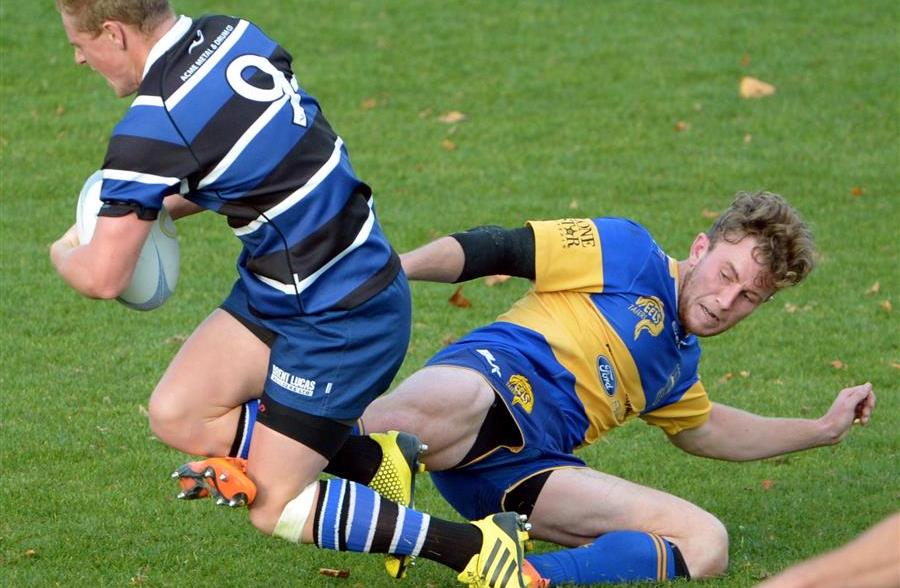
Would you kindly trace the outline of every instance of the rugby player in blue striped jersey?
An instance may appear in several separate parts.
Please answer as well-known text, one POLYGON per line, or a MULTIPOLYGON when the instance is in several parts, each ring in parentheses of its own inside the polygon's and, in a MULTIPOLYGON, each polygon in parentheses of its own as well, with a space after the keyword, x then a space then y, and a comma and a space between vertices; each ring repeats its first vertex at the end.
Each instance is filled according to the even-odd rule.
POLYGON ((206 210, 221 214, 243 246, 237 261, 238 280, 220 308, 215 309, 182 346, 153 393, 149 405, 151 428, 162 441, 185 452, 218 458, 186 464, 174 474, 183 481, 183 498, 211 495, 228 504, 250 503, 250 521, 263 532, 332 549, 427 557, 453 568, 465 584, 521 588, 528 585, 521 572, 524 525, 518 516, 503 513, 469 524, 437 520, 409 508, 418 442, 408 436, 352 437, 353 450, 346 449, 352 425, 370 402, 388 387, 406 353, 410 328, 410 299, 400 262, 377 221, 371 189, 354 174, 345 145, 322 114, 319 103, 298 84, 291 55, 250 21, 227 16, 177 17, 167 0, 56 0, 77 63, 101 73, 119 97, 135 95, 129 109, 114 128, 102 166, 101 213, 91 242, 80 245, 74 226, 50 247, 51 262, 67 283, 86 297, 112 299, 126 288, 152 223, 163 206, 176 218, 206 210), (317 481, 326 466, 353 478, 317 481), (369 484, 408 504, 390 502, 363 484, 369 484))
MULTIPOLYGON (((698 374, 700 347, 698 337, 722 333, 755 311, 779 289, 799 283, 813 268, 813 240, 804 222, 782 197, 766 193, 741 193, 708 232, 699 234, 681 262, 665 254, 642 225, 623 218, 568 219, 532 222, 519 229, 484 227, 440 239, 401 257, 410 278, 453 283, 496 273, 533 279, 533 288, 493 323, 474 330, 436 354, 426 366, 368 407, 360 424, 368 432, 399 428, 414 433, 430 447, 423 459, 439 492, 465 517, 476 518, 500 509, 530 514, 531 536, 572 548, 526 557, 526 569, 556 585, 710 577, 726 572, 729 534, 714 515, 676 496, 589 468, 574 451, 599 440, 609 431, 637 418, 662 429, 678 448, 696 455, 734 461, 755 460, 841 441, 855 420, 867 423, 876 400, 870 383, 841 390, 826 414, 817 420, 763 417, 710 401, 698 374)), ((595 455, 615 450, 615 440, 595 455)))

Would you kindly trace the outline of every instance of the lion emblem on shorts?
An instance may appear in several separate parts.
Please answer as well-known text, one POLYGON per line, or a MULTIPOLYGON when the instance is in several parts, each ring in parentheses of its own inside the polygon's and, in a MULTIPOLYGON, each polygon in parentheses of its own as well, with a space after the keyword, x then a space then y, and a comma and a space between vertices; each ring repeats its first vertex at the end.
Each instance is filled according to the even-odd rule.
POLYGON ((524 375, 516 374, 510 377, 507 383, 507 387, 514 396, 512 404, 514 406, 518 404, 529 414, 532 412, 534 401, 533 391, 529 381, 524 375))

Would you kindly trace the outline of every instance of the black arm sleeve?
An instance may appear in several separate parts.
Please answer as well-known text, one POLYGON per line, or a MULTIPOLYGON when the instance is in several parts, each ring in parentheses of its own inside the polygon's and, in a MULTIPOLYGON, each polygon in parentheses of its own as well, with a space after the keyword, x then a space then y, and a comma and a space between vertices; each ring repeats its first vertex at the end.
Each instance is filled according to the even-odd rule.
POLYGON ((111 201, 104 202, 97 216, 120 217, 125 216, 133 212, 140 220, 156 220, 159 214, 159 210, 145 207, 137 203, 122 201, 111 201))
POLYGON ((464 266, 461 274, 454 282, 461 282, 489 275, 501 274, 530 279, 535 279, 535 243, 533 230, 529 226, 513 229, 507 229, 497 226, 482 226, 451 235, 462 247, 465 257, 464 266))

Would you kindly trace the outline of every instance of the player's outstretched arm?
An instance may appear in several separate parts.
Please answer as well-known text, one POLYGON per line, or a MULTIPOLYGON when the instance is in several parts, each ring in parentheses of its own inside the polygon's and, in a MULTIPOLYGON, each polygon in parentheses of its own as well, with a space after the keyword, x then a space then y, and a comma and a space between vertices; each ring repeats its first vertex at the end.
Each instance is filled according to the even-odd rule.
POLYGON ((676 446, 694 455, 733 461, 755 460, 840 442, 847 434, 855 421, 865 425, 869 420, 876 400, 870 383, 844 389, 840 392, 827 413, 819 419, 806 419, 765 417, 714 402, 709 418, 706 423, 694 429, 685 430, 669 437, 676 446))
POLYGON ((152 227, 152 222, 139 219, 134 213, 119 217, 99 217, 95 231, 89 243, 80 244, 75 226, 70 227, 63 236, 51 245, 50 252, 51 261, 58 272, 71 287, 87 297, 108 299, 116 297, 128 287, 143 245, 152 227))
POLYGON ((403 269, 409 279, 449 283, 456 281, 462 271, 466 259, 462 248, 458 241, 448 236, 439 239, 400 256, 403 269))
POLYGON ((403 268, 410 279, 443 282, 462 282, 485 276, 500 274, 531 279, 535 279, 535 244, 534 233, 530 227, 507 229, 496 226, 482 226, 439 239, 411 252, 401 255, 403 268))
POLYGON ((900 585, 900 511, 879 523, 843 547, 804 562, 795 565, 761 584, 758 588, 842 588, 848 586, 863 588, 892 588, 900 585))

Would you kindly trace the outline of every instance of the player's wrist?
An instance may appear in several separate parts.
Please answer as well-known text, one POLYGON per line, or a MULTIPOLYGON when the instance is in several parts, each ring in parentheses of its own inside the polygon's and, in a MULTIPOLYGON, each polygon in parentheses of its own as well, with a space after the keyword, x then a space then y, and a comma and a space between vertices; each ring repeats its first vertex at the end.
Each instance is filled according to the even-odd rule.
POLYGON ((845 428, 840 425, 829 413, 815 421, 816 429, 817 446, 822 446, 833 445, 841 441, 844 435, 845 428))

